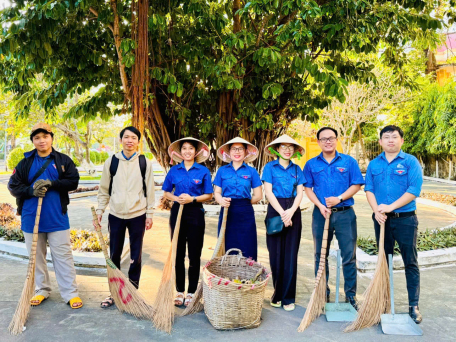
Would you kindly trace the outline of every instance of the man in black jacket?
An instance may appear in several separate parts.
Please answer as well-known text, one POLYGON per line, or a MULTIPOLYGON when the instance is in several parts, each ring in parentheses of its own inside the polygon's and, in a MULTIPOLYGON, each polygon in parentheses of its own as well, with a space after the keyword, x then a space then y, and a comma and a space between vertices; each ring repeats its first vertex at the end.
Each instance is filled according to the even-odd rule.
POLYGON ((24 154, 25 158, 21 160, 13 172, 8 184, 8 189, 16 199, 18 207, 18 214, 22 216, 21 225, 29 253, 30 253, 33 239, 33 231, 39 197, 43 197, 36 254, 35 285, 36 293, 29 303, 36 306, 49 297, 51 291, 50 282, 46 261, 47 243, 49 243, 56 276, 62 298, 74 309, 80 308, 83 304, 78 295, 75 270, 70 241, 69 222, 67 211, 69 200, 68 192, 77 188, 79 180, 79 174, 71 158, 54 150, 52 146, 54 136, 51 127, 44 123, 38 123, 32 129, 30 137, 36 149, 24 154))

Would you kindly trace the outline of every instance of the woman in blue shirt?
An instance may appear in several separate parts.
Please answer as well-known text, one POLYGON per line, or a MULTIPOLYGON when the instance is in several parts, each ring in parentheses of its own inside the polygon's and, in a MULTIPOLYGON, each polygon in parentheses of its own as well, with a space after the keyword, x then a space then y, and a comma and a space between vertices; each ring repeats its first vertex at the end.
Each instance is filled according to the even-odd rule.
POLYGON ((179 163, 171 168, 167 175, 163 184, 164 197, 174 202, 171 209, 170 220, 171 238, 173 234, 180 205, 185 205, 182 215, 177 247, 175 272, 176 276, 176 286, 177 294, 175 300, 175 305, 180 306, 185 303, 186 307, 191 303, 198 284, 200 272, 200 260, 204 240, 205 226, 204 210, 202 203, 211 199, 213 191, 210 172, 205 166, 201 165, 209 156, 209 149, 207 145, 195 138, 183 138, 172 143, 168 149, 168 153, 172 159, 171 164, 175 161, 179 163), (186 244, 188 248, 188 254, 189 262, 187 295, 184 301, 185 279, 185 262, 186 244))
POLYGON ((252 204, 259 202, 262 198, 262 184, 258 172, 253 167, 246 165, 257 158, 258 153, 258 149, 253 145, 241 138, 234 138, 219 148, 217 152, 219 158, 230 163, 219 168, 214 181, 215 189, 214 193, 216 201, 223 207, 221 213, 218 226, 218 233, 220 231, 224 208, 229 208, 225 236, 225 249, 237 248, 241 250, 244 256, 257 261, 257 238, 255 218, 252 204), (253 188, 253 196, 250 194, 253 188))
POLYGON ((301 214, 299 208, 303 194, 304 175, 300 167, 289 159, 302 156, 304 149, 293 139, 287 135, 283 135, 265 147, 265 153, 271 157, 277 157, 277 159, 266 164, 263 170, 262 180, 264 184, 266 196, 269 202, 266 220, 280 215, 283 224, 282 231, 271 235, 267 234, 267 244, 273 280, 274 292, 270 302, 273 307, 282 307, 287 311, 295 310, 295 305, 297 274, 297 261, 302 229, 301 214))

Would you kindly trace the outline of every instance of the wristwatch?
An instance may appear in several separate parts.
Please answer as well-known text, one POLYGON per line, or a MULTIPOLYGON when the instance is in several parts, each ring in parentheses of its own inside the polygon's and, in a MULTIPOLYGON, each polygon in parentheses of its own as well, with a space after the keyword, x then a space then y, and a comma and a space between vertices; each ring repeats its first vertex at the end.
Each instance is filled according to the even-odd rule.
POLYGON ((340 200, 340 203, 344 201, 343 200, 342 196, 340 196, 336 197, 340 200))
POLYGON ((193 197, 193 203, 197 203, 197 198, 195 197, 193 197))

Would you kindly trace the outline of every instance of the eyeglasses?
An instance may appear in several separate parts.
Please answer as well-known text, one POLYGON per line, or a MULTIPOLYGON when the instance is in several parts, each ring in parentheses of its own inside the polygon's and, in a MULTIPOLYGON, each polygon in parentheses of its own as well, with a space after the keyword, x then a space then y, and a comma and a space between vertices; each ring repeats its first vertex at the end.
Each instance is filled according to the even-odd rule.
POLYGON ((328 138, 323 138, 319 139, 319 141, 324 143, 328 142, 328 141, 332 143, 333 142, 338 138, 334 137, 330 137, 328 138))
POLYGON ((245 149, 242 147, 238 147, 240 148, 231 148, 230 151, 233 152, 243 152, 245 149))
POLYGON ((295 149, 294 145, 289 145, 289 146, 281 144, 280 147, 282 149, 286 151, 293 151, 295 149))

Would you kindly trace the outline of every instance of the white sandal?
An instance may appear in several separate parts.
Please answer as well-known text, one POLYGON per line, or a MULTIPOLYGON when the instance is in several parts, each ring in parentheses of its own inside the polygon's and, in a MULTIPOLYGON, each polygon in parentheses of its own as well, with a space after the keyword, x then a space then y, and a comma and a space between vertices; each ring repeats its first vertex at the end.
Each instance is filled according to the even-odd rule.
POLYGON ((185 306, 187 306, 192 302, 194 297, 194 293, 188 293, 185 299, 185 306))
POLYGON ((178 292, 175 297, 174 302, 175 306, 182 306, 184 303, 184 293, 182 292, 178 292))

